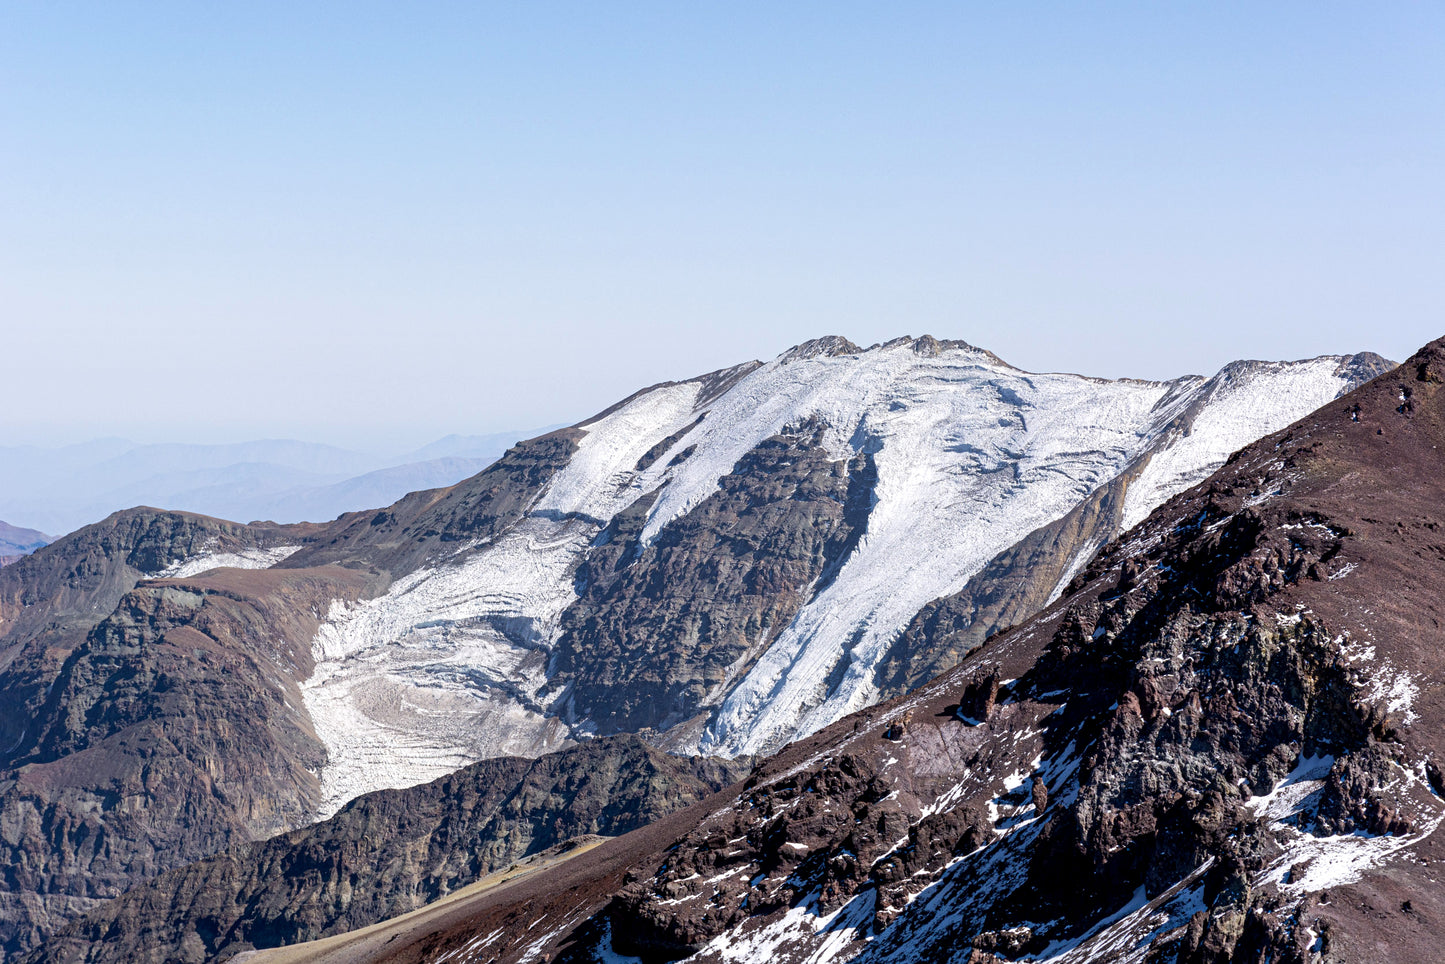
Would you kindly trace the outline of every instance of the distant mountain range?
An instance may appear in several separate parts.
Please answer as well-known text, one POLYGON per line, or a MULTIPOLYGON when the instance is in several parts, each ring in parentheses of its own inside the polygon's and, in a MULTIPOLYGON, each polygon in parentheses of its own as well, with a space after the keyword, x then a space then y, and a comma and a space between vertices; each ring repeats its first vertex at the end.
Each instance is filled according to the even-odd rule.
POLYGON ((50 543, 52 539, 44 533, 33 529, 19 527, 0 521, 0 566, 5 565, 50 543))
POLYGON ((290 522, 331 520, 343 512, 389 503, 412 491, 450 485, 481 471, 518 439, 537 433, 533 430, 475 436, 450 435, 408 454, 386 457, 296 440, 265 440, 223 445, 140 444, 121 439, 105 439, 57 448, 29 446, 0 447, 0 516, 60 535, 121 509, 144 505, 179 509, 227 519, 290 522))

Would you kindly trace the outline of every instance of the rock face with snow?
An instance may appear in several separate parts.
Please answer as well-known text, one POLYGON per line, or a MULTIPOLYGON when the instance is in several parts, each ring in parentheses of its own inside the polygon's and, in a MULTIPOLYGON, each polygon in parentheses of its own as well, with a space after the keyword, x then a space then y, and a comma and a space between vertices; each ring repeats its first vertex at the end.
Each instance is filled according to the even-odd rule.
POLYGON ((284 563, 292 568, 319 559, 372 559, 392 580, 385 592, 356 606, 334 609, 316 644, 317 671, 304 688, 306 703, 330 757, 322 778, 330 809, 366 789, 422 781, 486 755, 541 752, 577 735, 650 729, 664 746, 722 754, 765 752, 917 683, 1055 595, 1098 546, 1160 502, 1208 474, 1238 446, 1284 425, 1384 370, 1377 356, 1233 364, 1214 377, 1143 383, 1021 372, 978 348, 926 338, 900 340, 865 351, 834 337, 798 347, 776 360, 639 392, 595 419, 513 450, 487 473, 423 507, 415 496, 374 517, 357 517, 330 548, 309 549, 284 563), (474 517, 448 504, 481 486, 498 502, 474 517), (913 624, 930 605, 949 631, 923 631, 913 624))
POLYGON ((185 570, 200 572, 218 565, 267 566, 285 557, 295 543, 308 538, 305 527, 244 526, 200 516, 141 508, 121 513, 74 533, 0 571, 0 715, 0 745, 7 748, 0 760, 12 760, 24 750, 25 733, 42 709, 44 698, 66 658, 142 579, 176 575, 185 570))
POLYGON ((719 489, 643 545, 640 538, 654 500, 650 493, 614 516, 577 572, 579 600, 564 612, 548 685, 565 693, 558 706, 560 714, 608 732, 671 729, 699 714, 758 655, 757 651, 835 576, 864 534, 878 476, 869 453, 836 461, 821 443, 827 427, 813 420, 768 439, 743 457, 718 484, 719 489))
POLYGON ((29 946, 64 920, 160 870, 208 854, 230 842, 274 832, 304 819, 317 802, 314 769, 324 760, 324 748, 310 733, 294 678, 310 666, 309 642, 318 625, 304 615, 348 590, 349 573, 339 570, 328 580, 313 572, 288 576, 223 569, 189 582, 163 578, 180 572, 276 562, 310 535, 305 527, 249 527, 193 515, 137 508, 80 530, 0 571, 0 851, 10 883, 0 898, 0 948, 8 952, 29 946))
POLYGON ((842 719, 766 761, 740 787, 508 890, 480 895, 437 927, 411 933, 354 960, 555 961, 968 961, 1139 962, 1177 964, 1235 961, 1322 964, 1437 961, 1445 898, 1435 867, 1445 858, 1442 690, 1445 600, 1445 339, 1428 346, 1395 372, 1245 448, 1204 483, 1172 499, 1078 572, 1059 600, 913 693, 842 719))

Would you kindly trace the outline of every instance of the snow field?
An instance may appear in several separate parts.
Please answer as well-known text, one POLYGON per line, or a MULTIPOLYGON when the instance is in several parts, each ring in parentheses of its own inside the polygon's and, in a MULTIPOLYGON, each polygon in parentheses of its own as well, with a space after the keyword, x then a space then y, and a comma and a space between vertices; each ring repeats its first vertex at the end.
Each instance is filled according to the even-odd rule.
MULTIPOLYGON (((723 704, 715 722, 698 743, 701 752, 732 754, 767 752, 877 700, 872 674, 898 632, 930 600, 959 591, 991 558, 1037 528, 1065 514, 1090 493, 1116 476, 1139 452, 1155 425, 1154 407, 1171 389, 1165 383, 1100 381, 1068 375, 1030 375, 999 364, 980 352, 957 350, 926 358, 904 346, 872 352, 860 359, 815 359, 763 368, 740 384, 776 403, 787 386, 771 387, 771 380, 795 381, 798 367, 845 368, 828 394, 807 376, 808 399, 837 430, 874 448, 879 481, 866 535, 831 586, 805 606, 723 704), (846 665, 843 680, 831 693, 824 683, 840 664, 846 665)), ((731 417, 723 407, 730 397, 716 407, 700 429, 752 437, 778 420, 742 434, 735 426, 747 412, 731 417)), ((666 499, 681 477, 671 482, 654 508, 654 518, 670 509, 666 499)), ((696 455, 682 467, 697 476, 705 470, 696 455)))
POLYGON ((694 383, 653 390, 589 426, 571 462, 554 477, 526 518, 492 544, 466 546, 449 560, 400 578, 384 595, 351 607, 336 606, 313 640, 316 672, 300 687, 317 735, 327 747, 329 760, 320 773, 324 802, 317 816, 322 819, 359 794, 386 787, 400 788, 426 782, 480 759, 504 755, 534 756, 565 744, 567 727, 541 713, 533 698, 545 682, 546 656, 562 611, 575 599, 571 573, 605 521, 645 491, 632 469, 649 448, 691 422, 698 386, 694 383))
POLYGON ((1165 448, 1153 455, 1126 495, 1122 530, 1128 531, 1168 498, 1202 481, 1237 450, 1252 441, 1287 426, 1339 396, 1350 385, 1347 377, 1338 373, 1339 359, 1326 357, 1297 362, 1262 363, 1229 366, 1203 386, 1205 404, 1186 434, 1172 438, 1165 448))

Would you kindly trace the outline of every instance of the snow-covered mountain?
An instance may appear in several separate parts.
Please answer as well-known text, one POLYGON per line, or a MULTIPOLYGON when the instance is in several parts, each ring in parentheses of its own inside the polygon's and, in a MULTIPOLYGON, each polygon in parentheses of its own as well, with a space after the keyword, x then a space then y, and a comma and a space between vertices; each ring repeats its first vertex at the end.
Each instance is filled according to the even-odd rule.
POLYGON ((57 927, 154 875, 325 816, 365 790, 416 785, 483 758, 534 756, 600 735, 635 732, 660 749, 735 754, 768 751, 859 708, 915 690, 1004 628, 1031 618, 1124 525, 1220 464, 1233 449, 1310 411, 1386 368, 1376 355, 1232 364, 1216 375, 1147 383, 1021 372, 979 348, 922 337, 862 350, 836 337, 802 345, 778 358, 642 390, 586 422, 518 443, 487 469, 461 482, 321 524, 241 524, 180 512, 133 508, 77 531, 0 571, 0 823, 25 831, 0 838, 0 854, 17 872, 14 894, 0 896, 0 946, 6 954, 37 948, 57 927))
MULTIPOLYGON (((1442 770, 1442 507, 1445 503, 1445 338, 1372 383, 1243 448, 1201 484, 1175 496, 1096 554, 1057 599, 911 692, 856 712, 756 763, 742 782, 615 839, 586 841, 486 878, 460 877, 448 856, 471 853, 475 783, 515 785, 487 763, 415 790, 376 792, 309 830, 159 878, 77 922, 35 956, 35 962, 201 959, 261 946, 247 961, 647 964, 660 961, 915 964, 1223 964, 1433 963, 1439 960, 1445 780, 1442 770), (474 879, 420 910, 387 920, 376 894, 421 889, 433 893, 474 879), (365 928, 293 947, 298 929, 329 934, 343 916, 365 928), (418 838, 430 838, 425 866, 405 855, 418 838)), ((521 794, 545 812, 561 788, 545 776, 521 794)), ((541 758, 539 770, 570 773, 575 748, 541 758)), ((627 736, 583 746, 597 760, 627 736)))
POLYGON ((0 520, 0 559, 10 560, 30 553, 52 541, 51 537, 37 530, 14 526, 0 520))
MULTIPOLYGON (((1151 382, 1023 372, 978 347, 924 337, 860 349, 837 337, 806 343, 773 360, 644 390, 559 437, 567 449, 511 525, 430 551, 372 600, 334 607, 315 641, 316 671, 302 686, 307 710, 328 750, 323 814, 366 790, 422 782, 480 758, 505 753, 535 754, 590 733, 641 728, 673 748, 731 755, 766 752, 896 692, 879 675, 891 647, 925 606, 957 594, 1020 541, 1091 504, 1090 518, 1051 544, 1050 564, 993 573, 990 591, 1008 595, 1010 580, 1047 599, 1056 594, 1102 542, 1216 468, 1239 446, 1292 421, 1386 369, 1370 355, 1232 364, 1214 376, 1151 382), (802 462, 819 497, 770 497, 767 487, 802 462), (770 568, 756 548, 769 539, 771 557, 802 546, 792 567, 770 568), (761 505, 773 514, 769 523, 748 515, 761 505)), ((310 564, 304 551, 286 566, 310 564)))

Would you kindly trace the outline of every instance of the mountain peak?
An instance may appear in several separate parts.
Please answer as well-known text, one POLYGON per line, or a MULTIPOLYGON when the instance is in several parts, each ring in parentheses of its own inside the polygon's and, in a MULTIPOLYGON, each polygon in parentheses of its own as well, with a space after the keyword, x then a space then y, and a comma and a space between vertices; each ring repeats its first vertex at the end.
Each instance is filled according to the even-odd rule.
POLYGON ((959 339, 939 339, 927 333, 916 337, 905 335, 872 345, 865 349, 860 347, 845 337, 837 335, 824 336, 804 342, 782 353, 778 359, 779 363, 819 357, 838 357, 906 347, 923 357, 936 357, 950 351, 963 351, 981 354, 1000 366, 1013 368, 994 353, 959 339))
POLYGON ((790 349, 779 356, 779 361, 784 362, 819 357, 832 357, 860 354, 863 350, 843 336, 831 335, 806 341, 790 349))

